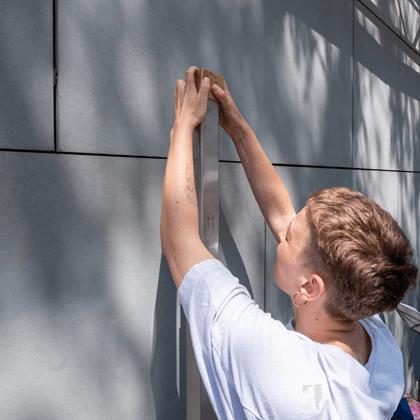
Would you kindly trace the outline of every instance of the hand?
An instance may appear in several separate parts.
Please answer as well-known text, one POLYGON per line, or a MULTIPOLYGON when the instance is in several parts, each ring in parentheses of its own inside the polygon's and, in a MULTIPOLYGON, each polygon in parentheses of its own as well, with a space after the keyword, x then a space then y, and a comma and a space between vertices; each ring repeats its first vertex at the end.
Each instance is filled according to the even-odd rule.
POLYGON ((175 110, 174 125, 186 126, 193 129, 203 120, 207 110, 208 93, 210 88, 210 82, 208 78, 205 78, 202 82, 198 93, 195 83, 194 77, 197 67, 192 66, 185 73, 185 82, 179 79, 176 83, 176 89, 174 94, 175 102, 175 110))
POLYGON ((223 89, 216 85, 213 85, 211 88, 214 95, 218 98, 220 102, 219 111, 219 122, 221 126, 229 136, 233 139, 238 130, 239 127, 245 123, 246 123, 243 117, 237 108, 229 91, 226 81, 224 81, 223 89))

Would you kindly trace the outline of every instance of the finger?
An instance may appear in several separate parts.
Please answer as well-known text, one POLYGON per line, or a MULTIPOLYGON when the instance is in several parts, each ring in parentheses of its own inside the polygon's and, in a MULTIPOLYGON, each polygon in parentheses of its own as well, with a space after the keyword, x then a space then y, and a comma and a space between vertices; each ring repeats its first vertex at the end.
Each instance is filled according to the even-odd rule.
POLYGON ((198 96, 200 100, 203 100, 208 98, 208 93, 210 89, 210 81, 208 77, 205 77, 203 80, 199 89, 198 96))
POLYGON ((182 104, 185 92, 185 83, 183 80, 179 79, 176 83, 176 96, 181 104, 182 104))
POLYGON ((183 94, 185 91, 185 82, 183 80, 179 79, 176 83, 176 91, 178 95, 179 96, 183 96, 183 94))
POLYGON ((217 85, 216 84, 211 87, 212 91, 217 98, 218 99, 219 99, 222 104, 226 101, 226 92, 217 85))
POLYGON ((223 84, 224 82, 223 90, 228 93, 230 93, 228 87, 226 80, 224 78, 223 84))
POLYGON ((185 75, 186 89, 188 91, 192 91, 196 92, 195 82, 194 77, 195 73, 198 69, 197 67, 193 66, 192 66, 186 71, 185 75))
POLYGON ((176 89, 184 89, 185 87, 185 83, 182 79, 178 79, 176 83, 176 89))

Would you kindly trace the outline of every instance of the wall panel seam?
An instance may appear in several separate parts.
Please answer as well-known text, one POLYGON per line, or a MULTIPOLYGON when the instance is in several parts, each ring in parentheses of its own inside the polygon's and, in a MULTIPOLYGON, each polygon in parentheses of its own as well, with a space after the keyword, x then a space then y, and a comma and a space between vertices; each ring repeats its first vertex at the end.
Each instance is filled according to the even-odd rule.
MULTIPOLYGON (((70 152, 46 150, 13 149, 11 148, 0 148, 0 153, 17 153, 40 154, 47 154, 69 156, 107 157, 138 159, 161 160, 167 160, 167 156, 152 156, 136 155, 116 154, 98 153, 76 152, 70 152)), ((420 171, 412 170, 389 169, 354 167, 327 166, 319 165, 290 164, 276 163, 271 163, 275 167, 298 168, 327 169, 338 170, 368 171, 373 172, 405 173, 410 174, 419 174, 420 171)), ((219 160, 220 163, 232 163, 241 164, 241 161, 225 160, 219 160)))
POLYGON ((16 149, 0 148, 0 153, 4 152, 5 153, 18 153, 41 154, 63 155, 76 156, 81 156, 102 157, 106 157, 129 158, 147 159, 162 160, 167 160, 167 157, 155 156, 131 155, 126 155, 98 153, 74 152, 70 152, 47 150, 38 150, 20 149, 16 149))

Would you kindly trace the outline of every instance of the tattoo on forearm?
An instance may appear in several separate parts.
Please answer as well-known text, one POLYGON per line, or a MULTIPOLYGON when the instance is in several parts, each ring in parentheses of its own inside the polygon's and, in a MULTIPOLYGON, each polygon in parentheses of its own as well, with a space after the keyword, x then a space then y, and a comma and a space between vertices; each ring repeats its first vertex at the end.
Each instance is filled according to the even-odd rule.
POLYGON ((198 207, 196 191, 195 185, 194 172, 193 166, 190 164, 188 164, 186 170, 186 176, 187 184, 185 190, 187 194, 187 198, 190 203, 196 207, 198 207))

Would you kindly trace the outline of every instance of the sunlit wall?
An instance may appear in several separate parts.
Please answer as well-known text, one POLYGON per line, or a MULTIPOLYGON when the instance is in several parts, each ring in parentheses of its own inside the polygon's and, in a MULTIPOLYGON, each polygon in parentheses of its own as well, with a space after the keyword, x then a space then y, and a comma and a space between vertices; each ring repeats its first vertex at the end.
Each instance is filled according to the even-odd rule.
MULTIPOLYGON (((175 83, 192 64, 224 75, 238 106, 260 139, 261 144, 289 188, 297 211, 304 206, 307 195, 321 187, 344 186, 358 189, 390 211, 408 235, 419 258, 417 233, 420 220, 420 6, 418 0, 243 0, 105 0, 0 0, 0 420, 135 419, 148 420, 185 419, 185 319, 177 310, 176 291, 160 248, 159 227, 162 186, 173 116, 173 94, 175 83)), ((248 288, 258 304, 286 324, 292 315, 290 299, 275 286, 272 276, 276 244, 258 209, 235 150, 228 136, 220 134, 220 227, 221 259, 248 288)), ((407 392, 413 395, 420 375, 420 336, 406 329, 397 314, 383 315, 404 354, 407 392)), ((413 290, 403 301, 420 309, 420 290, 413 290)))

